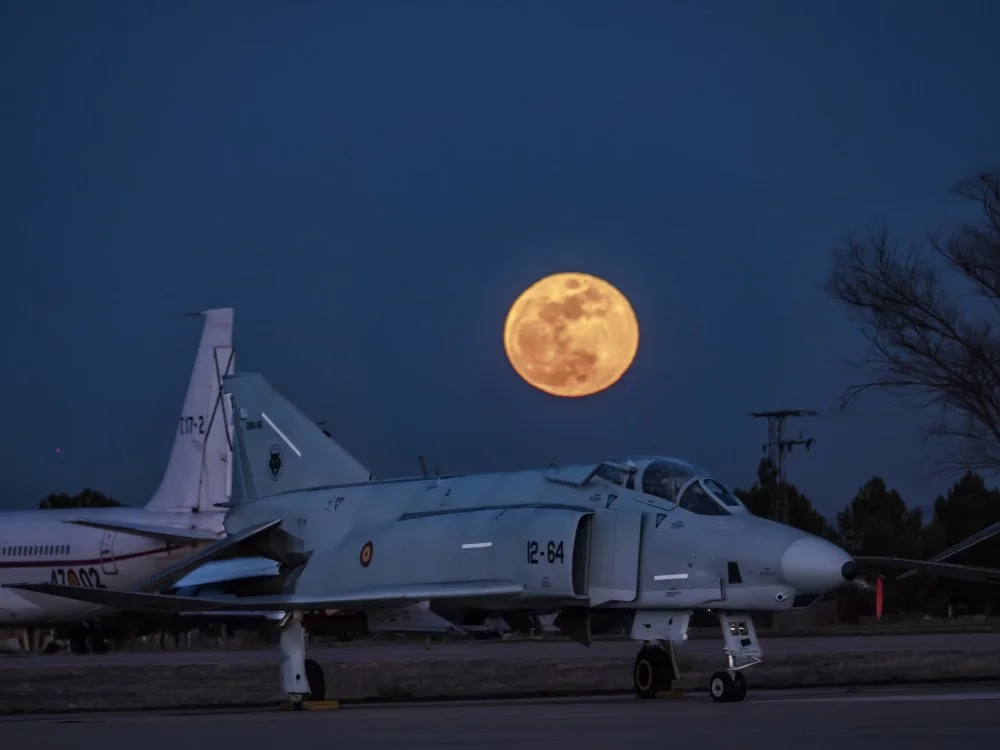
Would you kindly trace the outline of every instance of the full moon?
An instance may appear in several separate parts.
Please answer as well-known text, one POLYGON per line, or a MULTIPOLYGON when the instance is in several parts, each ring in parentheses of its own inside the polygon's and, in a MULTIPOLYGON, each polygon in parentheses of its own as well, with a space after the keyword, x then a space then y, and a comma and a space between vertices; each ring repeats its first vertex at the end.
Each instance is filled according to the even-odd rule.
POLYGON ((628 300, 618 289, 603 279, 583 273, 567 272, 550 275, 536 282, 516 299, 506 318, 503 337, 506 356, 517 374, 529 384, 549 394, 561 397, 583 397, 604 390, 616 383, 631 366, 638 349, 638 321, 628 300))

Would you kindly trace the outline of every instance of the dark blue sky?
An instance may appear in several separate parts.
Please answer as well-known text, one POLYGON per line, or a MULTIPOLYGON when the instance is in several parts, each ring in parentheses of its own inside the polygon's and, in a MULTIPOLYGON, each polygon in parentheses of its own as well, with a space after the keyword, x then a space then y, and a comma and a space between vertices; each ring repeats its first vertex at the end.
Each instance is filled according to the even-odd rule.
MULTIPOLYGON (((632 453, 679 454, 741 487, 752 483, 766 430, 748 410, 827 407, 851 375, 842 362, 858 353, 862 340, 822 290, 834 241, 882 215, 901 233, 942 227, 964 210, 947 192, 954 180, 997 161, 996 35, 1000 6, 991 2, 512 2, 62 2, 0 3, 0 243, 4 247, 0 385, 8 398, 1 447, 5 507, 33 507, 49 491, 98 487, 131 504, 143 504, 161 476, 200 329, 179 311, 234 305, 238 367, 260 371, 382 476, 417 473, 419 452, 449 472, 506 469, 632 453), (584 400, 558 400, 520 382, 505 360, 500 333, 507 307, 533 280, 560 269, 603 275, 629 296, 641 321, 641 344, 633 369, 610 391, 584 400)), ((819 440, 810 454, 792 455, 789 476, 830 515, 870 476, 879 472, 912 503, 927 504, 947 481, 927 478, 928 447, 916 436, 913 419, 869 398, 856 416, 823 416, 799 424, 819 440)))

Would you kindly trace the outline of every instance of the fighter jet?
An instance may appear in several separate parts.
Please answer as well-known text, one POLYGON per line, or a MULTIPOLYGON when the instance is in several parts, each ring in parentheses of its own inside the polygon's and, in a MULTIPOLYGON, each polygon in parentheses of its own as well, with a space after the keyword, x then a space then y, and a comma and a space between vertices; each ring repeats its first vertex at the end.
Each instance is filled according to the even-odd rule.
POLYGON ((820 538, 752 515, 724 484, 704 470, 676 458, 639 456, 521 471, 370 481, 359 466, 351 477, 349 454, 257 373, 231 376, 223 383, 234 409, 235 451, 244 488, 234 492, 225 523, 229 536, 130 592, 76 588, 54 584, 16 585, 17 590, 68 597, 129 610, 164 612, 250 611, 280 613, 281 685, 293 705, 325 697, 325 679, 319 664, 305 658, 304 618, 322 612, 357 615, 365 632, 461 630, 463 620, 482 620, 482 616, 555 616, 559 630, 587 647, 594 635, 623 627, 640 645, 631 676, 637 697, 652 698, 679 678, 673 646, 686 640, 689 620, 696 610, 717 612, 723 636, 725 665, 710 678, 709 691, 715 702, 742 701, 748 689, 743 670, 763 660, 750 612, 798 610, 856 577, 859 568, 847 552, 820 538), (282 581, 278 591, 192 597, 160 593, 208 560, 267 557, 281 565, 282 581))

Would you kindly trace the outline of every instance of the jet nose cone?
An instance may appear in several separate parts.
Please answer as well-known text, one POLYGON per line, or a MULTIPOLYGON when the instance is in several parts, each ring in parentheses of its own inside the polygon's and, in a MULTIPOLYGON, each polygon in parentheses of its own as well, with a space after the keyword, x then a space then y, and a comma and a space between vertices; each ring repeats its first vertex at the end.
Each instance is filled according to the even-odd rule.
POLYGON ((855 578, 859 573, 857 564, 846 552, 835 545, 817 537, 806 537, 794 541, 784 553, 781 562, 782 575, 788 583, 803 593, 821 594, 855 578))

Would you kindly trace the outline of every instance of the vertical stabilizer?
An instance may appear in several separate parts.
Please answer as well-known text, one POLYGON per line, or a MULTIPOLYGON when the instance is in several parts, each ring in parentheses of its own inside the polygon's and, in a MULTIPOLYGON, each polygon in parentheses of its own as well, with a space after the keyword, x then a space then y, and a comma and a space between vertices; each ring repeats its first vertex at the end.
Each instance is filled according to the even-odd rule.
POLYGON ((314 422, 273 388, 260 374, 242 373, 225 378, 224 391, 231 395, 235 436, 234 441, 246 500, 253 500, 280 493, 323 486, 367 482, 372 480, 371 472, 330 437, 314 422))
POLYGON ((205 321, 203 331, 183 406, 178 420, 175 424, 175 437, 166 471, 159 487, 146 507, 151 510, 168 510, 218 512, 216 504, 227 502, 231 485, 232 447, 232 415, 222 395, 222 379, 233 372, 235 356, 232 339, 234 315, 231 307, 200 312, 205 321))

